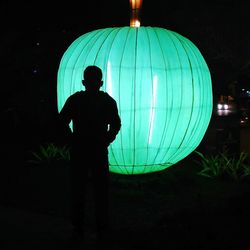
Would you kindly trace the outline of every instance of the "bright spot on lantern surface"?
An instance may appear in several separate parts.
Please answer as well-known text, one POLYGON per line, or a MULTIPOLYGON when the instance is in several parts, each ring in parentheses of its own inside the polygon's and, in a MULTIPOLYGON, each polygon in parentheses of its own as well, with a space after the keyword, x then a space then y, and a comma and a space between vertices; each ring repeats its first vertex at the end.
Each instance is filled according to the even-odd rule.
POLYGON ((140 174, 159 171, 165 169, 181 160, 191 153, 200 143, 209 124, 212 112, 212 89, 210 73, 207 64, 197 47, 188 39, 175 32, 166 29, 155 27, 122 27, 95 30, 78 37, 69 47, 64 54, 59 65, 57 90, 58 98, 58 110, 60 111, 67 98, 76 91, 84 90, 81 83, 83 70, 87 65, 96 65, 103 70, 103 90, 109 93, 117 102, 122 122, 122 127, 116 139, 109 148, 110 171, 122 174, 140 174))

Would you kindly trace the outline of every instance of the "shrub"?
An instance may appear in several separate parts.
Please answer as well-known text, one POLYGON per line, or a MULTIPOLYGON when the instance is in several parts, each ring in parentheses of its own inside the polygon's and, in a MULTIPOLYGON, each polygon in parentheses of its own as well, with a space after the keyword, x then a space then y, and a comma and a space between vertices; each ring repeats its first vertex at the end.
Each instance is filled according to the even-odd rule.
POLYGON ((31 151, 31 158, 28 162, 33 164, 42 165, 44 164, 49 165, 53 164, 57 162, 62 161, 68 162, 70 160, 70 156, 69 149, 67 146, 60 146, 56 145, 53 143, 48 143, 45 145, 40 145, 37 150, 33 151, 31 151))
POLYGON ((195 152, 201 159, 200 161, 196 161, 201 168, 202 168, 198 173, 199 175, 211 178, 226 177, 226 176, 231 178, 235 180, 241 180, 245 177, 249 175, 250 175, 250 166, 247 162, 248 153, 242 152, 240 153, 239 157, 231 157, 229 156, 225 153, 220 153, 216 155, 205 155, 200 152, 196 151, 195 152))

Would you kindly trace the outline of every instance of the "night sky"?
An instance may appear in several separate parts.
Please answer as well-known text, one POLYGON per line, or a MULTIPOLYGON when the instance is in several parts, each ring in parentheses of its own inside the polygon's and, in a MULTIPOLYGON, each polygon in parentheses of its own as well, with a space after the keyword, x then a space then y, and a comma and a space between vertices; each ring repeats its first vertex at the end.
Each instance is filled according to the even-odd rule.
MULTIPOLYGON (((21 123, 25 122, 27 126, 40 131, 57 112, 56 101, 56 82, 57 72, 62 55, 68 47, 76 38, 85 33, 99 28, 129 26, 130 9, 129 0, 91 1, 51 1, 50 5, 47 1, 12 1, 2 0, 0 4, 1 15, 1 44, 0 49, 1 57, 3 106, 1 105, 2 117, 6 122, 6 126, 9 130, 18 128, 21 123)), ((203 1, 189 0, 176 0, 172 1, 164 0, 154 1, 144 0, 141 12, 141 25, 161 27, 175 31, 190 39, 200 50, 208 64, 211 73, 215 95, 226 90, 229 82, 238 81, 243 85, 249 85, 248 79, 250 75, 250 1, 244 0, 207 0, 203 1)))

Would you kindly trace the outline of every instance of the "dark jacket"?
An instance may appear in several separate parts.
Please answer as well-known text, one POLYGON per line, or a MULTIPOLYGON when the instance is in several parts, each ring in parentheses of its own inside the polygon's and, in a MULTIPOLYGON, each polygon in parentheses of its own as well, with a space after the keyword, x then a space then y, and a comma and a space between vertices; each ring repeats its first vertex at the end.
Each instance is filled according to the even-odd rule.
POLYGON ((66 101, 62 109, 59 114, 59 119, 61 126, 65 127, 69 127, 70 122, 72 121, 72 145, 78 147, 80 146, 85 148, 96 149, 94 148, 103 149, 107 149, 110 143, 114 141, 121 127, 121 121, 119 116, 116 102, 111 96, 104 92, 100 91, 96 93, 92 93, 85 91, 78 91, 69 97, 66 101))

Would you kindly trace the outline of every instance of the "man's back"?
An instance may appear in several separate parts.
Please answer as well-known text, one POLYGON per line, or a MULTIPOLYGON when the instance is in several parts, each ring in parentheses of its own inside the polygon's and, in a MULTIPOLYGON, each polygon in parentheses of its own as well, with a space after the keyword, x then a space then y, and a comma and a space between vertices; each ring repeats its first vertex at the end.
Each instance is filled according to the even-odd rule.
POLYGON ((120 118, 118 114, 117 106, 115 100, 110 96, 106 93, 102 91, 95 93, 90 93, 86 91, 79 91, 69 97, 64 106, 60 114, 62 118, 66 122, 72 119, 73 125, 73 143, 80 145, 96 147, 102 147, 106 148, 114 139, 119 130, 121 125, 120 118))

